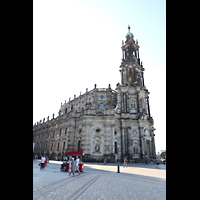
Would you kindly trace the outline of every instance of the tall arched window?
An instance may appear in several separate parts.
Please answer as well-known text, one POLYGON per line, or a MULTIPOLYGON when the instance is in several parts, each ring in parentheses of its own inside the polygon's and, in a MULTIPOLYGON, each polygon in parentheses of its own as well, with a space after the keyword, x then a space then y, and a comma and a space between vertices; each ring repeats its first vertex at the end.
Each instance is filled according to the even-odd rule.
POLYGON ((53 148, 53 142, 51 145, 51 152, 53 148))
POLYGON ((63 144, 63 150, 65 150, 65 141, 63 144))
POLYGON ((142 111, 143 108, 143 98, 140 98, 140 107, 142 111))
POLYGON ((132 69, 129 69, 129 83, 132 83, 132 69))
POLYGON ((78 142, 78 151, 81 151, 81 146, 80 148, 81 144, 80 139, 78 142))

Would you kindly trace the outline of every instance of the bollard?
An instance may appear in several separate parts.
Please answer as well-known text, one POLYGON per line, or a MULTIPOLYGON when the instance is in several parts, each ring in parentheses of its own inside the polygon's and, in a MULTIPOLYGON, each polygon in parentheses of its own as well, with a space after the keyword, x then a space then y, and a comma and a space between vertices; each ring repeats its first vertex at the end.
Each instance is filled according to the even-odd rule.
POLYGON ((119 164, 119 159, 118 161, 118 166, 117 173, 120 173, 119 164))

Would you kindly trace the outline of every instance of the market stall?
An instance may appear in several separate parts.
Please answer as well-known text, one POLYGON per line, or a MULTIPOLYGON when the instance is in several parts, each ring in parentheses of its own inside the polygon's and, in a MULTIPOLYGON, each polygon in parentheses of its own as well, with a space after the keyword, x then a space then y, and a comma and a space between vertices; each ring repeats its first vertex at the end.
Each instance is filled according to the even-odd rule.
MULTIPOLYGON (((74 160, 76 160, 76 156, 79 156, 79 171, 82 172, 83 172, 84 165, 82 161, 82 156, 85 154, 83 152, 75 151, 70 151, 72 152, 68 152, 68 157, 74 157, 74 160)), ((69 164, 70 160, 68 160, 68 163, 67 161, 65 171, 68 172, 69 168, 69 164)))

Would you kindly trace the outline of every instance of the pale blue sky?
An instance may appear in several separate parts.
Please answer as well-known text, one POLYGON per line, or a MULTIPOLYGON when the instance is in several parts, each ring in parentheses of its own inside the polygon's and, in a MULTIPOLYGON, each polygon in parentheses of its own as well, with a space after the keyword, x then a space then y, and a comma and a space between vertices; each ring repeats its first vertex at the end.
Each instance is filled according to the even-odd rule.
POLYGON ((166 149, 166 46, 166 0, 73 0, 75 1, 67 0, 34 0, 33 3, 33 124, 49 115, 51 120, 53 112, 57 116, 61 104, 70 97, 73 99, 74 95, 79 96, 81 90, 82 95, 87 89, 92 90, 96 82, 98 88, 107 88, 109 83, 114 90, 116 85, 120 80, 121 82, 119 68, 122 56, 121 47, 122 40, 125 40, 125 36, 128 31, 128 23, 131 27, 131 31, 134 35, 134 39, 138 39, 140 50, 140 58, 145 69, 144 74, 145 84, 150 93, 150 98, 149 98, 151 113, 154 119, 156 131, 155 130, 156 151, 166 149))

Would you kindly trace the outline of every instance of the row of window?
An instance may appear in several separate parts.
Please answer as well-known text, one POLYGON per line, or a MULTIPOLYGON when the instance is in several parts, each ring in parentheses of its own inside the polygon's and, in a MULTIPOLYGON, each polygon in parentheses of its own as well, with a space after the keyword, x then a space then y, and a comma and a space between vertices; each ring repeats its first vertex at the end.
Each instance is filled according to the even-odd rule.
MULTIPOLYGON (((84 101, 80 102, 80 101, 74 105, 77 106, 79 104, 80 106, 81 103, 84 104, 84 101)), ((102 99, 104 99, 104 96, 102 95, 99 97, 102 99)), ((89 98, 89 102, 91 99, 92 98, 89 98)), ((86 100, 87 102, 87 99, 86 100)))
MULTIPOLYGON (((60 143, 58 143, 57 146, 57 151, 59 151, 60 143)), ((63 142, 63 146, 62 150, 65 150, 65 142, 63 142)), ((51 145, 51 152, 53 148, 53 142, 51 145)))
MULTIPOLYGON (((55 132, 54 130, 52 137, 53 139, 55 136, 55 132)), ((62 129, 60 129, 59 134, 60 137, 61 135, 62 129)), ((78 132, 80 135, 82 131, 82 130, 81 128, 78 132)), ((99 133, 100 131, 100 129, 96 129, 96 132, 99 133)), ((67 127, 65 130, 65 136, 67 133, 67 127)), ((40 133, 38 136, 38 139, 40 139, 40 133)), ((115 135, 117 134, 116 130, 115 133, 114 131, 115 135)), ((43 134, 43 136, 44 136, 44 135, 43 134)))
MULTIPOLYGON (((114 145, 115 153, 116 155, 117 153, 117 143, 116 141, 114 145)), ((56 150, 59 151, 60 149, 60 142, 58 142, 57 145, 56 150)), ((82 142, 78 141, 78 151, 80 151, 81 145, 80 143, 82 142)), ((65 144, 66 144, 64 140, 62 150, 65 150, 65 144)), ((50 149, 52 152, 53 148, 54 143, 51 143, 51 147, 50 149)), ((44 146, 43 142, 40 147, 41 147, 41 149, 42 151, 44 147, 43 144, 44 146)), ((47 144, 45 144, 45 148, 44 150, 47 150, 47 144)), ((38 147, 38 142, 37 144, 37 149, 38 147)), ((70 141, 71 140, 67 141, 70 142, 70 141)), ((99 130, 98 128, 97 130, 99 130)))
MULTIPOLYGON (((81 103, 84 104, 84 101, 80 102, 79 100, 79 102, 73 105, 71 105, 71 111, 73 111, 74 107, 80 105, 81 103)), ((102 105, 104 104, 100 104, 99 108, 100 110, 104 110, 105 108, 106 107, 102 105)), ((65 108, 65 112, 66 114, 69 108, 70 110, 70 106, 68 104, 68 108, 65 108)), ((101 94, 100 99, 104 99, 104 96, 102 95, 101 94)), ((79 106, 79 109, 78 107, 80 113, 81 109, 79 106)), ((89 104, 90 104, 90 108, 92 104, 91 105, 91 101, 89 104)), ((116 98, 114 98, 114 101, 116 101, 116 98)), ((89 98, 89 102, 91 99, 92 98, 89 98)), ((86 105, 84 106, 88 106, 87 102, 86 105)), ((87 101, 87 99, 85 100, 87 101)), ((83 108, 82 109, 83 111, 83 108)))
MULTIPOLYGON (((118 151, 117 142, 114 143, 114 148, 115 154, 119 153, 116 151, 118 151)), ((80 151, 81 145, 80 143, 82 142, 78 141, 78 151, 80 151)), ((133 150, 134 150, 134 154, 137 154, 138 153, 138 149, 134 147, 133 150)), ((56 150, 59 151, 60 149, 60 143, 58 143, 57 146, 56 150)), ((63 145, 62 150, 65 150, 65 142, 63 142, 63 145)), ((53 142, 51 145, 51 149, 50 149, 52 152, 53 148, 53 142)), ((45 150, 47 150, 47 143, 45 146, 45 150)), ((42 147, 43 144, 41 144, 41 148, 43 149, 43 145, 42 147)))
MULTIPOLYGON (((101 110, 105 110, 106 109, 103 103, 99 105, 99 109, 101 110)), ((92 108, 92 104, 90 103, 85 106, 91 109, 92 108)), ((72 104, 71 109, 72 112, 74 107, 74 106, 72 104)), ((67 113, 67 108, 65 108, 65 113, 67 113)), ((80 108, 79 106, 79 110, 80 112, 80 108)), ((114 107, 115 107, 115 106, 114 105, 114 107)), ((83 111, 83 108, 82 109, 83 111)))
MULTIPOLYGON (((114 146, 115 152, 116 155, 117 153, 117 143, 116 141, 114 146)), ((58 143, 57 146, 57 151, 59 151, 60 143, 58 143)), ((80 140, 78 143, 78 152, 80 149, 80 140)), ((65 142, 63 142, 63 146, 62 150, 65 150, 65 142)), ((51 152, 53 149, 53 142, 51 145, 51 152)))
MULTIPOLYGON (((53 139, 55 135, 55 131, 54 130, 52 137, 53 139)), ((59 136, 61 136, 61 133, 62 129, 60 129, 59 136)), ((67 127, 65 130, 65 136, 67 133, 67 127)))

